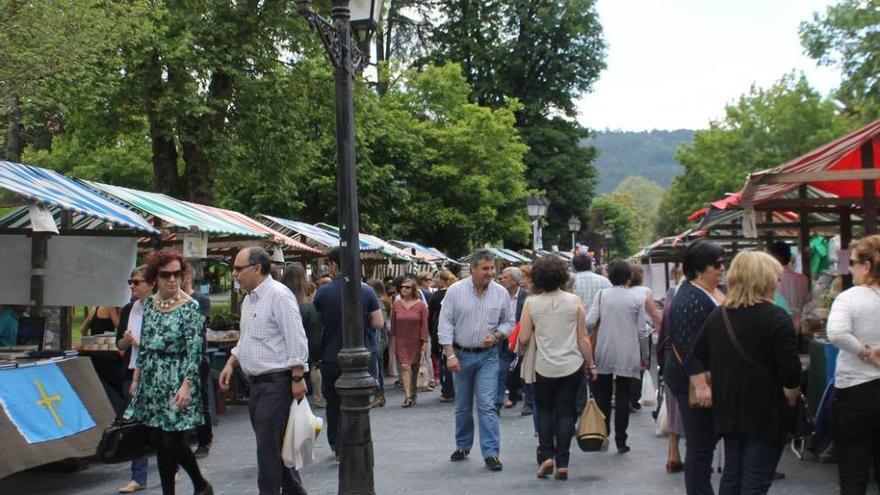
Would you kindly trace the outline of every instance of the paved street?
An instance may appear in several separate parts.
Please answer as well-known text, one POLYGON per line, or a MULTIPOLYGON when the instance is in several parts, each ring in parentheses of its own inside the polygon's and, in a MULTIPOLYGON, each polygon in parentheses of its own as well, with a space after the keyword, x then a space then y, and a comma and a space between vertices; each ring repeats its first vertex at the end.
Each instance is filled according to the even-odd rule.
MULTIPOLYGON (((419 404, 411 409, 401 409, 402 393, 395 391, 389 394, 388 407, 373 410, 372 419, 376 466, 376 492, 382 494, 531 494, 546 490, 561 494, 643 495, 683 493, 683 476, 665 474, 666 440, 654 436, 649 411, 634 414, 630 428, 632 452, 622 456, 612 452, 586 454, 573 447, 569 481, 539 480, 535 477, 535 453, 530 418, 519 416, 519 407, 502 412, 502 449, 503 473, 493 473, 485 470, 477 445, 469 461, 450 464, 448 457, 453 448, 453 404, 439 404, 437 392, 419 394, 419 404)), ((211 455, 199 463, 219 495, 256 494, 254 442, 245 407, 230 407, 215 431, 215 443, 211 455)), ((128 480, 128 465, 95 465, 74 473, 31 471, 0 480, 0 494, 112 494, 128 480)), ((789 477, 774 484, 771 494, 831 494, 837 492, 835 466, 799 461, 787 451, 779 468, 789 477)), ((330 450, 322 436, 316 463, 304 469, 303 476, 309 494, 336 494, 337 466, 330 457, 330 450)), ((139 493, 161 494, 155 463, 151 459, 149 489, 139 493)), ((192 493, 189 481, 184 475, 177 493, 192 493)))

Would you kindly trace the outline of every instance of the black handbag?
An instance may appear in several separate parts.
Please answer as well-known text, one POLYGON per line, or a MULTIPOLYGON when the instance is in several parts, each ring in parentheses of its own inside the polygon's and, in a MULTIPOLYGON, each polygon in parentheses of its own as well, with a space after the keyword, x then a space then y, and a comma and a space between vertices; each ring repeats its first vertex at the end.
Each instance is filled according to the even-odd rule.
POLYGON ((149 455, 153 450, 150 440, 150 428, 139 421, 125 421, 120 416, 108 427, 104 431, 96 451, 96 457, 100 462, 109 464, 126 462, 149 455))

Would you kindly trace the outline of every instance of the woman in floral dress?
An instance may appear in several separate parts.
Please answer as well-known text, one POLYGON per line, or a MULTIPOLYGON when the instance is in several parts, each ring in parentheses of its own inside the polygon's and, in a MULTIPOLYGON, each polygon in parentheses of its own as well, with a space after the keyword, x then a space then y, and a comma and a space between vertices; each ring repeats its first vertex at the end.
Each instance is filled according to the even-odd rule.
POLYGON ((213 495, 212 487, 202 475, 192 451, 185 440, 185 432, 202 424, 204 420, 201 401, 192 399, 200 396, 201 386, 199 368, 203 343, 202 331, 204 320, 197 302, 181 290, 182 276, 187 270, 186 260, 177 252, 167 249, 151 254, 144 276, 149 283, 155 283, 159 291, 145 301, 139 362, 134 374, 135 392, 125 414, 126 419, 139 420, 156 431, 157 443, 157 460, 164 495, 173 495, 175 491, 175 475, 178 464, 189 475, 196 495, 213 495))

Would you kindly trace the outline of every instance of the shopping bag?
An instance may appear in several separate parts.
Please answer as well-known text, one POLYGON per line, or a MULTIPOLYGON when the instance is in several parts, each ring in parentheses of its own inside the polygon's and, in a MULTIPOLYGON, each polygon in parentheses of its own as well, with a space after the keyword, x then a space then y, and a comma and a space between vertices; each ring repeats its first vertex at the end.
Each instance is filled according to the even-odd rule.
POLYGON ((518 322, 511 333, 508 339, 507 345, 509 350, 514 353, 517 352, 517 348, 519 335, 521 328, 521 322, 518 322))
POLYGON ((418 390, 422 391, 427 390, 429 385, 427 365, 424 352, 422 353, 422 357, 419 368, 416 385, 418 390))
POLYGON ((282 444, 282 459, 286 467, 298 470, 314 461, 314 444, 323 427, 323 419, 314 415, 307 400, 303 398, 292 402, 284 438, 282 444))
POLYGON ((588 402, 581 415, 578 427, 577 441, 580 449, 586 452, 596 452, 606 449, 608 444, 608 438, 604 415, 598 406, 595 400, 591 398, 588 402))
POLYGON ((641 404, 647 406, 654 406, 657 401, 657 394, 651 373, 646 372, 643 377, 642 383, 641 400, 641 404))
POLYGON ((668 432, 668 414, 666 405, 664 405, 659 409, 656 421, 656 428, 655 432, 657 436, 665 436, 668 432))

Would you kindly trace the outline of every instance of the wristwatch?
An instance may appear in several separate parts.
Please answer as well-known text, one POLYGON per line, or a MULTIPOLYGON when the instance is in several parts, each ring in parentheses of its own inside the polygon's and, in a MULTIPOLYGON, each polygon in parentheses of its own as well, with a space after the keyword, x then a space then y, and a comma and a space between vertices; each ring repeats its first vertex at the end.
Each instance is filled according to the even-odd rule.
POLYGON ((294 383, 298 383, 302 381, 303 381, 304 377, 303 375, 292 375, 292 380, 294 383))

